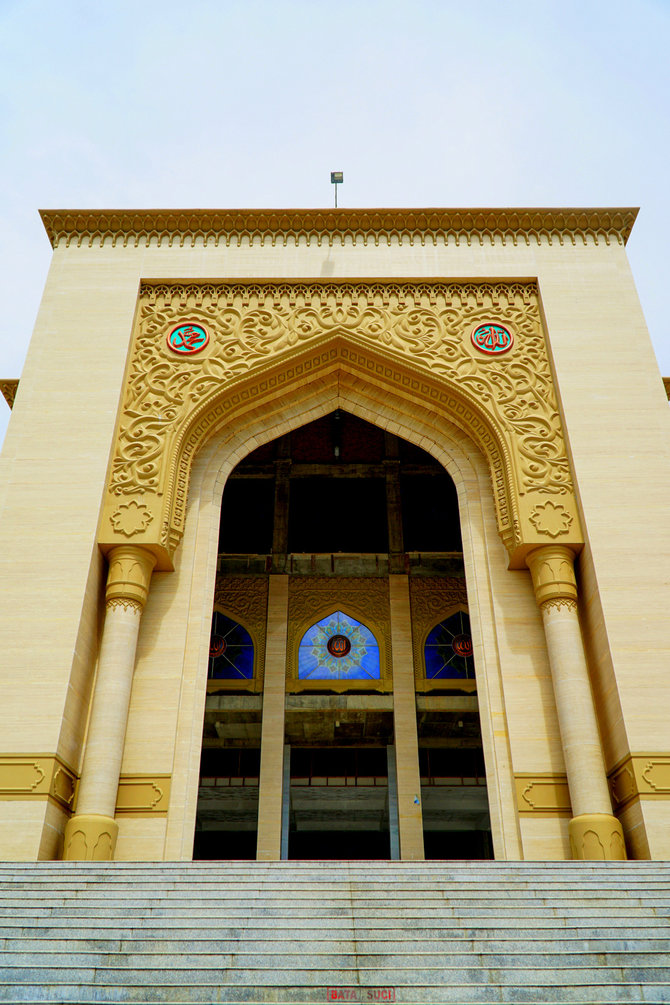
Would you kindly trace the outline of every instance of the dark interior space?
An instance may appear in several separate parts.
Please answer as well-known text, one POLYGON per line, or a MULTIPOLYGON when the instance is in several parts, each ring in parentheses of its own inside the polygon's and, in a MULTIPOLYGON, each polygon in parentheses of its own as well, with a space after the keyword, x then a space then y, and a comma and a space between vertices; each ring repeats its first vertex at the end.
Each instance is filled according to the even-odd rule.
POLYGON ((419 552, 461 553, 461 540, 457 498, 453 480, 430 454, 340 409, 253 451, 231 473, 223 496, 219 548, 221 554, 275 555, 276 571, 284 571, 279 555, 337 553, 376 554, 419 552))
POLYGON ((260 763, 260 748, 245 746, 204 746, 201 755, 200 781, 193 855, 194 860, 253 860, 256 856, 258 797, 258 783, 260 763))
POLYGON ((387 747, 323 747, 292 747, 290 755, 289 859, 388 859, 390 855, 387 747))
POLYGON ((316 477, 295 480, 291 482, 288 534, 288 551, 292 553, 307 552, 350 552, 385 553, 389 551, 386 515, 386 489, 384 480, 377 478, 339 478, 316 477))

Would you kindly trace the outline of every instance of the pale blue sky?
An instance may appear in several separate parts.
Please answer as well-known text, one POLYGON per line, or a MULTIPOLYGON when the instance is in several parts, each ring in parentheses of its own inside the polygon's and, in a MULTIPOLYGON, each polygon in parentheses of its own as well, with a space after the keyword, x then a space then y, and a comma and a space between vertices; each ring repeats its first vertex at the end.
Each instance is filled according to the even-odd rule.
MULTIPOLYGON (((51 253, 36 210, 65 207, 314 206, 331 205, 330 169, 344 169, 341 206, 509 206, 640 205, 642 210, 627 249, 663 374, 670 374, 670 327, 664 298, 668 271, 667 236, 670 232, 668 111, 670 107, 670 0, 471 0, 467 3, 444 0, 189 0, 0 0, 0 283, 4 317, 0 331, 0 376, 20 376, 51 253)), ((0 442, 9 412, 0 401, 0 442)))

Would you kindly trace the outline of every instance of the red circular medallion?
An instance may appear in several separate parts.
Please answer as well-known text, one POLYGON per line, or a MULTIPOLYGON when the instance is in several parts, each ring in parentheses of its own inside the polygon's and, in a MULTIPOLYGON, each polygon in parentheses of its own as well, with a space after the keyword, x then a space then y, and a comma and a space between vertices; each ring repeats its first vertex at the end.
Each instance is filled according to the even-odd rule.
POLYGON ((227 648, 227 644, 224 638, 218 635, 212 635, 210 642, 209 656, 215 658, 224 654, 227 648))
POLYGON ((178 355, 193 355, 203 350, 209 342, 209 333, 203 325, 195 322, 181 322, 170 330, 167 336, 167 342, 168 348, 178 355))
POLYGON ((502 325, 495 323, 486 323, 478 326, 472 331, 471 340, 475 348, 487 355, 500 355, 510 350, 513 344, 513 336, 509 330, 502 325))
POLYGON ((471 657, 473 653, 472 639, 469 635, 461 634, 454 637, 452 641, 452 647, 455 654, 464 658, 471 657))
POLYGON ((346 656, 350 652, 351 646, 350 640, 346 636, 339 634, 331 636, 326 645, 329 654, 338 658, 346 656))

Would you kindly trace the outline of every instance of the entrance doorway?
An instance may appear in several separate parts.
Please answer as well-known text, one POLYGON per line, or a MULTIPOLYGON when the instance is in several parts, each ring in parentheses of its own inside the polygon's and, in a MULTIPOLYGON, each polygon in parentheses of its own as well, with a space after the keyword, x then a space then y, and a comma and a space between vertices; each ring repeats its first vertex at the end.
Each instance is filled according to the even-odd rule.
POLYGON ((223 496, 194 858, 251 858, 255 856, 263 705, 263 668, 268 587, 271 576, 288 577, 284 772, 282 857, 299 859, 386 859, 399 857, 395 779, 393 669, 390 635, 389 576, 408 577, 416 690, 418 759, 426 855, 432 858, 491 857, 487 799, 471 645, 467 631, 467 600, 456 490, 446 470, 426 452, 346 412, 336 411, 256 449, 231 472, 223 496), (458 618, 458 646, 470 646, 468 658, 439 662, 445 624, 447 628, 458 618), (330 620, 338 623, 331 643, 328 636, 330 620))

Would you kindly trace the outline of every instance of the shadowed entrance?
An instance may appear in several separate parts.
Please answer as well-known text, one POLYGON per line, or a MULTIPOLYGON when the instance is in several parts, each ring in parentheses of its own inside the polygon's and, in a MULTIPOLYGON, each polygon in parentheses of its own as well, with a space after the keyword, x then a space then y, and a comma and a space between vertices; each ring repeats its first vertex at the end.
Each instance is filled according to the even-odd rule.
POLYGON ((447 660, 434 672, 434 646, 426 658, 425 640, 452 612, 454 595, 467 607, 458 507, 454 485, 442 466, 423 450, 344 411, 337 410, 253 451, 231 472, 223 496, 194 858, 255 858, 263 703, 263 668, 268 589, 272 577, 287 577, 289 588, 282 813, 282 858, 399 858, 392 652, 390 642, 389 576, 408 577, 411 604, 421 785, 415 800, 423 805, 427 857, 458 857, 467 843, 476 857, 490 857, 490 828, 472 661, 447 660))

